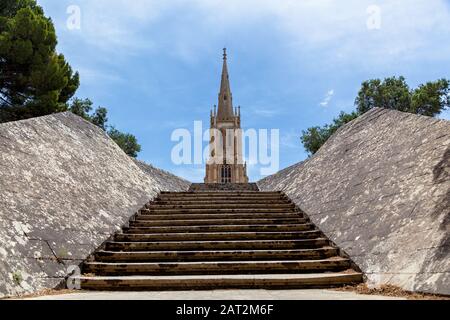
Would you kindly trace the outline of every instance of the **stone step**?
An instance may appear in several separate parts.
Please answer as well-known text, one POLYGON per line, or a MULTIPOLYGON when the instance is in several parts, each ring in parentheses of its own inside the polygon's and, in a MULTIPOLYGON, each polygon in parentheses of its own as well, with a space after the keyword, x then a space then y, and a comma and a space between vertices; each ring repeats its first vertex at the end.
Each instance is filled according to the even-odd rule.
POLYGON ((151 209, 141 210, 140 213, 143 214, 167 214, 190 213, 206 213, 210 214, 221 213, 219 214, 226 213, 288 213, 299 212, 295 207, 285 208, 269 208, 265 207, 257 208, 153 208, 151 209))
POLYGON ((281 196, 283 192, 273 191, 215 191, 207 192, 209 191, 196 192, 192 192, 186 191, 188 192, 161 192, 161 196, 181 197, 186 196, 253 196, 257 197, 276 196, 281 196))
POLYGON ((284 196, 284 193, 281 192, 267 191, 241 190, 242 191, 218 191, 213 190, 209 191, 196 192, 194 191, 178 192, 166 192, 160 193, 160 196, 170 196, 174 197, 193 196, 206 196, 210 195, 217 196, 258 196, 262 197, 267 196, 265 197, 276 196, 284 196))
POLYGON ((124 227, 121 232, 114 235, 114 240, 106 242, 81 268, 85 276, 80 278, 83 289, 100 290, 145 290, 243 288, 299 288, 330 287, 360 283, 363 275, 351 269, 352 264, 348 258, 340 256, 340 252, 294 203, 281 192, 242 191, 164 192, 129 221, 129 227, 124 227))
POLYGON ((278 194, 276 195, 261 196, 253 195, 219 195, 213 196, 209 195, 195 194, 197 195, 177 196, 160 195, 154 200, 171 201, 218 201, 239 200, 243 201, 260 200, 273 200, 271 201, 280 200, 289 200, 286 196, 278 194))
POLYGON ((185 204, 187 205, 179 204, 181 205, 173 204, 160 204, 156 203, 152 204, 149 210, 153 211, 175 209, 228 209, 249 209, 253 210, 261 208, 276 209, 291 209, 295 208, 295 205, 291 203, 273 204, 270 205, 257 203, 255 200, 255 203, 237 204, 232 202, 225 204, 217 204, 213 202, 206 204, 185 204))
POLYGON ((272 224, 276 225, 285 224, 303 224, 309 222, 309 220, 305 218, 292 218, 258 219, 217 219, 217 216, 216 219, 204 219, 182 220, 142 220, 130 221, 130 227, 146 227, 169 226, 188 226, 211 225, 237 225, 272 224))
POLYGON ((152 227, 135 227, 123 228, 123 232, 129 234, 138 234, 171 233, 196 233, 205 232, 209 233, 214 232, 279 232, 302 231, 310 230, 314 229, 314 225, 309 223, 310 224, 299 224, 269 225, 221 225, 187 226, 174 226, 152 227))
POLYGON ((347 258, 334 257, 333 258, 318 260, 302 260, 294 261, 290 260, 274 261, 231 261, 209 262, 205 261, 199 262, 168 262, 146 263, 115 263, 93 262, 87 262, 83 264, 83 274, 108 275, 171 275, 220 274, 244 274, 248 273, 253 274, 260 273, 313 273, 319 271, 323 272, 328 271, 342 271, 350 268, 350 262, 347 258))
POLYGON ((226 184, 196 183, 192 183, 188 191, 193 192, 203 192, 208 191, 206 192, 219 191, 235 191, 233 192, 240 191, 261 191, 256 183, 233 184, 226 184))
POLYGON ((270 206, 273 205, 292 205, 292 203, 285 199, 272 199, 274 200, 266 199, 257 199, 259 200, 251 199, 245 200, 237 198, 238 199, 216 200, 212 201, 211 199, 197 200, 199 199, 191 200, 164 200, 158 199, 151 203, 151 206, 158 205, 165 205, 163 206, 172 205, 180 206, 191 205, 226 205, 230 204, 237 205, 247 205, 245 206, 256 204, 262 204, 270 206))
POLYGON ((191 220, 220 219, 224 220, 245 219, 284 219, 289 218, 294 219, 299 218, 303 218, 303 214, 301 212, 281 213, 268 213, 255 212, 251 213, 215 213, 211 214, 207 213, 203 213, 197 214, 193 213, 175 214, 171 213, 167 214, 152 214, 148 213, 139 215, 136 217, 136 221, 143 221, 166 220, 182 220, 187 219, 191 220))
POLYGON ((281 200, 288 200, 287 196, 281 195, 272 195, 268 196, 254 195, 220 195, 202 194, 200 195, 195 195, 173 196, 161 195, 154 199, 156 200, 169 201, 213 201, 211 202, 220 201, 229 201, 236 200, 247 201, 270 200, 274 201, 281 200))
POLYGON ((156 251, 138 252, 134 251, 130 252, 100 251, 96 252, 95 259, 98 262, 148 262, 157 261, 161 262, 178 261, 224 261, 272 260, 314 260, 330 258, 338 255, 338 249, 331 247, 323 247, 316 249, 277 250, 230 250, 222 251, 218 250, 212 251, 156 251))
POLYGON ((185 250, 189 251, 212 250, 282 250, 297 249, 320 248, 329 245, 329 241, 324 238, 318 238, 316 239, 292 240, 245 240, 223 241, 178 241, 142 242, 118 242, 110 241, 105 244, 105 250, 110 251, 178 251, 185 250))
POLYGON ((313 230, 315 231, 284 232, 283 233, 277 232, 236 232, 192 233, 172 233, 138 234, 123 234, 119 233, 115 235, 115 241, 122 242, 138 242, 161 241, 176 241, 219 240, 278 240, 285 239, 283 240, 296 239, 312 239, 322 237, 322 232, 313 230))
POLYGON ((211 275, 189 276, 148 276, 94 277, 79 277, 81 289, 88 290, 99 290, 106 291, 110 290, 133 291, 190 290, 197 290, 238 289, 300 289, 329 288, 356 284, 363 281, 363 274, 352 271, 337 273, 321 273, 299 274, 269 274, 247 275, 211 275))

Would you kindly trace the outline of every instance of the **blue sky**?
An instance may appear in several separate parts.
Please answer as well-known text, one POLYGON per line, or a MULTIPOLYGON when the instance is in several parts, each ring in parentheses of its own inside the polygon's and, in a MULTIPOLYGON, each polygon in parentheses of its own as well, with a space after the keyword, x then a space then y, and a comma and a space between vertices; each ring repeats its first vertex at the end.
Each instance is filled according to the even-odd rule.
MULTIPOLYGON (((450 0, 371 1, 361 0, 169 0, 37 0, 55 23, 59 39, 58 49, 81 75, 81 85, 76 95, 81 98, 90 98, 94 103, 108 108, 110 122, 120 130, 130 132, 137 136, 143 148, 139 158, 154 165, 199 183, 205 174, 202 166, 175 166, 171 160, 171 151, 175 144, 170 138, 173 130, 179 128, 193 129, 193 120, 201 120, 208 125, 210 109, 217 101, 220 80, 222 47, 227 46, 229 54, 229 67, 234 103, 242 106, 242 123, 244 128, 281 129, 280 167, 284 168, 308 157, 299 140, 301 131, 311 126, 326 124, 342 110, 352 111, 355 97, 362 81, 372 78, 404 75, 412 88, 427 81, 450 77, 450 0), (71 30, 67 26, 69 5, 78 5, 81 14, 80 29, 71 30), (379 28, 368 28, 366 24, 379 16, 379 28), (380 9, 378 16, 370 9, 374 4, 380 9)), ((251 181, 260 179, 259 166, 249 167, 251 181)), ((448 110, 441 118, 450 119, 448 110)))

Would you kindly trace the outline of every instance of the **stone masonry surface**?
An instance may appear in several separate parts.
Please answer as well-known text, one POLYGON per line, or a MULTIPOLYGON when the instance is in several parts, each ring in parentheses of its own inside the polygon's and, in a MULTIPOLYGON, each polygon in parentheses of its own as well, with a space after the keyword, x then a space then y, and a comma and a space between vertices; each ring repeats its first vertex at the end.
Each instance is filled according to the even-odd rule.
POLYGON ((77 265, 122 226, 140 208, 155 197, 159 191, 186 191, 190 184, 186 181, 128 157, 101 129, 70 113, 61 113, 54 115, 0 125, 0 297, 33 292, 58 285, 71 265, 77 265))
POLYGON ((353 259, 367 276, 370 285, 393 284, 408 290, 450 295, 450 121, 383 109, 374 109, 343 127, 311 158, 264 179, 258 183, 261 190, 281 190, 294 200, 326 234, 353 259))

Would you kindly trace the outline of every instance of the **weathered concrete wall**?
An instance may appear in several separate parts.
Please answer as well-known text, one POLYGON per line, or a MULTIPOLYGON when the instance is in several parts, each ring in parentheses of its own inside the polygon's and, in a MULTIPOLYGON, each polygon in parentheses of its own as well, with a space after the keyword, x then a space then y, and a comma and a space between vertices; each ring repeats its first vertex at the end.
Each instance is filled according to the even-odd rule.
POLYGON ((83 260, 146 203, 155 197, 160 190, 182 191, 188 189, 189 183, 172 175, 141 164, 140 168, 99 128, 70 113, 63 113, 39 118, 0 125, 0 296, 12 295, 55 287, 65 275, 68 266, 77 265, 83 260))
POLYGON ((314 157, 262 180, 258 183, 261 190, 281 190, 286 192, 334 242, 347 252, 366 274, 371 284, 394 284, 408 290, 446 294, 450 294, 450 122, 442 120, 382 109, 374 109, 340 129, 320 150, 314 157))

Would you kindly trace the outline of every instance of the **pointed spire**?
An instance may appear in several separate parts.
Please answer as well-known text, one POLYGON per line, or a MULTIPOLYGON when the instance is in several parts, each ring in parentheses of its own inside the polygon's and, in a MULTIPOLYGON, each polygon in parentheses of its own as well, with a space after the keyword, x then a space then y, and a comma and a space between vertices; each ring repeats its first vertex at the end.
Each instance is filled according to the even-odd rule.
POLYGON ((218 120, 232 120, 233 116, 232 95, 229 81, 229 77, 227 63, 227 55, 226 48, 224 48, 223 61, 223 66, 221 84, 219 96, 218 113, 218 120))

